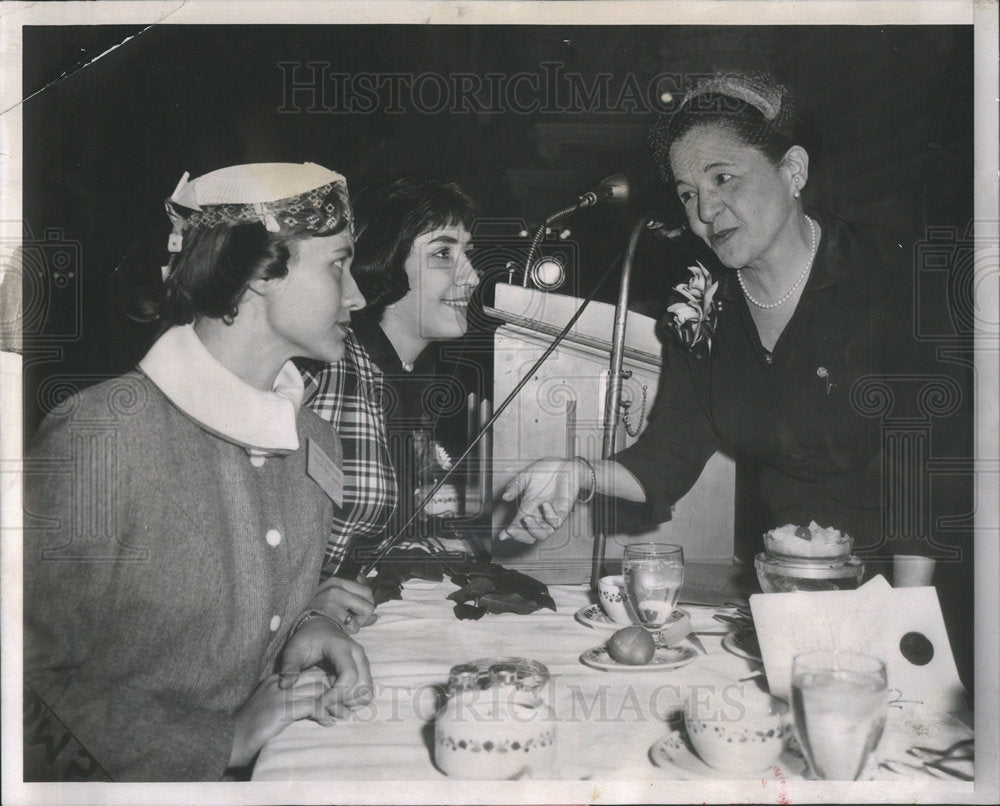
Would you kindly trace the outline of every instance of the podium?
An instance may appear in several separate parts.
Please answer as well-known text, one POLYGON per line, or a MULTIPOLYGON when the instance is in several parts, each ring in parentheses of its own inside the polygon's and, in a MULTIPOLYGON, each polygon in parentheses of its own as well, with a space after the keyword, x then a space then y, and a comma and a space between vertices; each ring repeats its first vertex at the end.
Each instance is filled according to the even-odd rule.
MULTIPOLYGON (((492 470, 494 501, 493 520, 494 534, 509 522, 516 511, 515 504, 502 501, 500 493, 515 474, 536 459, 547 456, 601 458, 604 411, 615 306, 593 301, 563 341, 494 424, 492 470)), ((732 458, 717 452, 709 461, 695 485, 675 506, 671 521, 644 530, 607 534, 606 557, 610 570, 619 566, 625 544, 647 541, 674 542, 684 547, 686 560, 729 560, 733 557, 735 512, 735 464, 732 458)), ((503 401, 579 308, 580 299, 501 283, 496 290, 495 305, 487 311, 504 322, 494 336, 494 401, 503 401)), ((513 541, 493 542, 494 558, 505 566, 524 571, 548 583, 587 582, 590 578, 594 525, 593 503, 578 504, 561 528, 546 540, 527 545, 513 541)), ((623 382, 622 396, 624 417, 619 418, 616 446, 619 450, 633 443, 645 428, 647 414, 654 401, 660 373, 661 349, 652 317, 629 313, 623 367, 630 374, 623 382)))

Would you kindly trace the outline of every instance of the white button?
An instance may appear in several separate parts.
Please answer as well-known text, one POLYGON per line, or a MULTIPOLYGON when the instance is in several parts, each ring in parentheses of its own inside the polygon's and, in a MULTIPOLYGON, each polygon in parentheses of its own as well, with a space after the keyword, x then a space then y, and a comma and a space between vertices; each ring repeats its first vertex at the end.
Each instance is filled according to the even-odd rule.
POLYGON ((265 456, 261 455, 253 454, 250 459, 252 465, 257 468, 261 467, 265 464, 266 460, 265 456))
POLYGON ((274 615, 270 622, 270 631, 275 632, 279 629, 281 622, 281 617, 278 615, 274 615))
POLYGON ((266 541, 270 546, 275 547, 280 544, 282 537, 279 531, 273 528, 268 530, 265 536, 266 541))

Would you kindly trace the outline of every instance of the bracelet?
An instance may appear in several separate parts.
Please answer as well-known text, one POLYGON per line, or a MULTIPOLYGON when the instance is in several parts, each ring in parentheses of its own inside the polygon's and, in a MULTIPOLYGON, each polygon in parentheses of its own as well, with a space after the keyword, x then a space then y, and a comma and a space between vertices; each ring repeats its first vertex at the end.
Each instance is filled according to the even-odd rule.
POLYGON ((329 622, 337 627, 347 636, 348 631, 344 623, 325 612, 313 609, 305 611, 297 618, 292 627, 290 634, 296 633, 304 624, 308 620, 312 618, 321 618, 329 622))
POLYGON ((593 466, 585 457, 579 456, 575 456, 572 460, 582 462, 589 471, 591 479, 591 486, 589 494, 584 498, 578 498, 578 503, 587 503, 593 499, 597 490, 597 475, 593 466))

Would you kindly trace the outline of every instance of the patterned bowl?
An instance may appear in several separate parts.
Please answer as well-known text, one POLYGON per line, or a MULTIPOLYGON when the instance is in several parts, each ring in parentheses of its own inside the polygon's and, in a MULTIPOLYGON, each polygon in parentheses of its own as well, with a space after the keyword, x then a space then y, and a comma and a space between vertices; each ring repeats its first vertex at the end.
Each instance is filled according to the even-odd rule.
POLYGON ((438 768, 449 777, 474 780, 503 780, 519 777, 526 772, 541 772, 553 766, 556 755, 556 724, 552 711, 531 693, 506 688, 461 691, 450 697, 435 723, 435 762, 438 768))

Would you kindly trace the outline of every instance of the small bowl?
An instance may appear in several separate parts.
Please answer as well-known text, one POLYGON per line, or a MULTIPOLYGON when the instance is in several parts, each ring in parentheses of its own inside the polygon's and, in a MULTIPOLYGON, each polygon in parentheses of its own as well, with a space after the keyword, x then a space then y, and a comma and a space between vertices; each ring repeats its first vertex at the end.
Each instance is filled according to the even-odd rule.
POLYGON ((798 527, 793 531, 808 530, 816 536, 811 539, 805 539, 794 534, 790 525, 764 533, 763 542, 767 555, 775 559, 791 562, 833 562, 846 560, 851 554, 854 539, 848 535, 833 529, 798 527), (831 540, 832 535, 836 536, 831 540))
POLYGON ((436 766, 449 777, 460 779, 487 780, 502 780, 520 777, 526 772, 543 773, 552 767, 556 758, 556 722, 553 712, 530 692, 494 689, 461 691, 451 696, 435 720, 434 759, 436 766))
POLYGON ((709 766, 722 771, 740 774, 754 774, 773 766, 784 750, 792 729, 788 702, 771 696, 750 683, 731 685, 712 690, 706 695, 703 691, 689 699, 685 709, 685 727, 689 740, 701 759, 709 766))
POLYGON ((623 574, 601 577, 598 582, 598 594, 600 605, 609 618, 616 623, 627 625, 633 624, 633 620, 629 612, 625 590, 623 574))

